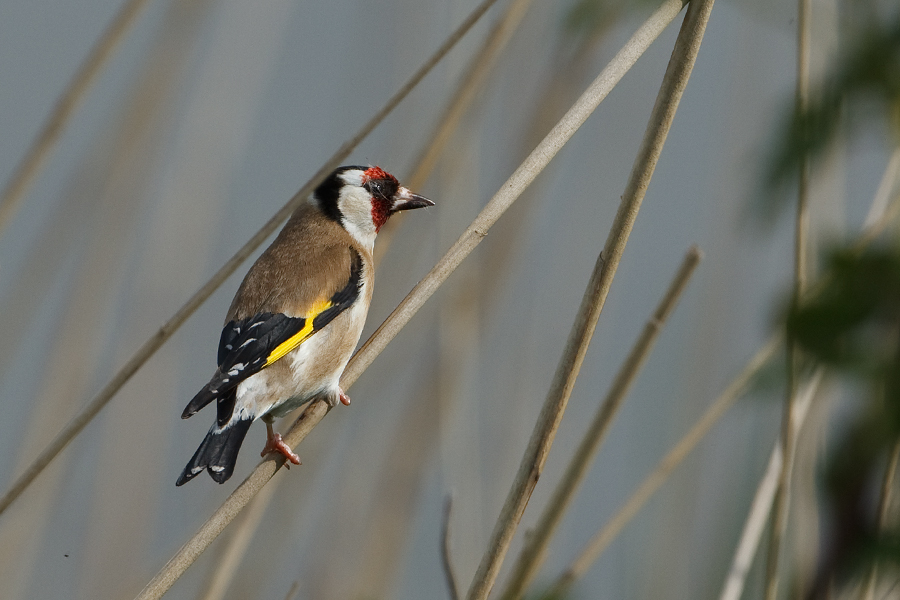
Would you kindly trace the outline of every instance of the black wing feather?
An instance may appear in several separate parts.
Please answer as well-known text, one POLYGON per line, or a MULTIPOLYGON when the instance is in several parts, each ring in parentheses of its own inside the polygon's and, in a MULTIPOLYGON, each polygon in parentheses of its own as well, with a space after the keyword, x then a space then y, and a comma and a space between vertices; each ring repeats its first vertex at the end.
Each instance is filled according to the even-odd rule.
MULTIPOLYGON (((188 404, 181 417, 188 418, 214 400, 227 401, 228 397, 234 395, 237 385, 263 368, 270 353, 280 344, 302 330, 306 323, 306 319, 301 317, 289 317, 280 313, 261 313, 249 318, 230 322, 224 327, 220 340, 219 355, 219 365, 213 377, 188 404)), ((227 422, 232 411, 227 411, 228 417, 223 416, 227 405, 220 405, 218 420, 227 422)), ((234 397, 230 401, 230 408, 234 407, 234 397)))

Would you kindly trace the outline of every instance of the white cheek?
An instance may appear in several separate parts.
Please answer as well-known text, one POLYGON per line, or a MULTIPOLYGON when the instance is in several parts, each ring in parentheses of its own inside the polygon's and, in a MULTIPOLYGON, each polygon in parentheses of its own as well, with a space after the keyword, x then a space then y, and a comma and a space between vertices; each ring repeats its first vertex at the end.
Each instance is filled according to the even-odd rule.
POLYGON ((343 217, 342 223, 347 231, 361 244, 371 250, 374 244, 374 240, 377 232, 372 219, 372 208, 370 195, 362 188, 352 187, 342 193, 338 200, 338 207, 343 217))

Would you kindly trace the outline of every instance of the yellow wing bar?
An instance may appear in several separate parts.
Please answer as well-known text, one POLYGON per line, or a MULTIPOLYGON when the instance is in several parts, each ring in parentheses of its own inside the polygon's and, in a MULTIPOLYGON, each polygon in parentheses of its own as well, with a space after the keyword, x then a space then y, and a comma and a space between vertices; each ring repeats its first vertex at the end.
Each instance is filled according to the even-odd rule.
POLYGON ((314 331, 314 321, 317 316, 326 310, 332 307, 333 303, 329 300, 322 300, 313 304, 310 308, 309 312, 304 316, 305 322, 304 326, 295 334, 277 346, 268 356, 263 368, 267 367, 283 357, 294 349, 307 339, 314 331))

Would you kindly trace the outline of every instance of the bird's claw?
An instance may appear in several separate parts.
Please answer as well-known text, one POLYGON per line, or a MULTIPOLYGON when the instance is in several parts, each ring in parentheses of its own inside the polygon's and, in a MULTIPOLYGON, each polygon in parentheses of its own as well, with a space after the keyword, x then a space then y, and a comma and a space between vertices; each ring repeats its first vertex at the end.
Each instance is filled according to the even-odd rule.
POLYGON ((302 464, 299 457, 283 440, 281 435, 273 431, 271 425, 267 423, 267 440, 263 450, 260 455, 264 457, 269 454, 275 452, 282 454, 289 462, 298 465, 302 464))

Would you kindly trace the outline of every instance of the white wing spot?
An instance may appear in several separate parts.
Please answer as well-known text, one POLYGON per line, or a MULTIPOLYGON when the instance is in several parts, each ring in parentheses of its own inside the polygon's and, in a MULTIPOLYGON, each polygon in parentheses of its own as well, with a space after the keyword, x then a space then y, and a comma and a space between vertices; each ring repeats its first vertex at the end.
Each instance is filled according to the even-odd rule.
POLYGON ((249 338, 251 339, 247 339, 239 348, 239 349, 243 348, 249 344, 256 341, 258 339, 256 338, 249 338))
POLYGON ((235 376, 239 374, 241 370, 243 370, 246 365, 245 363, 238 363, 233 366, 233 367, 227 374, 230 376, 235 376))
POLYGON ((220 466, 211 466, 210 469, 214 472, 220 472, 224 471, 224 467, 220 466))

